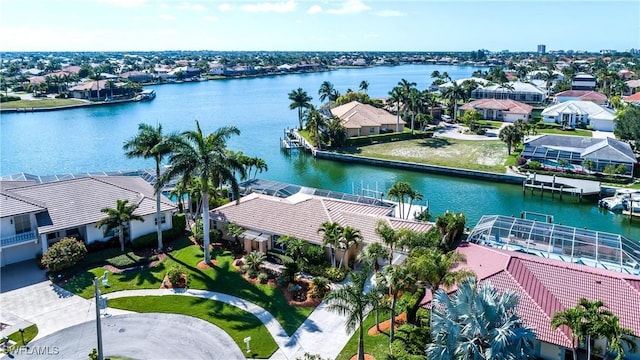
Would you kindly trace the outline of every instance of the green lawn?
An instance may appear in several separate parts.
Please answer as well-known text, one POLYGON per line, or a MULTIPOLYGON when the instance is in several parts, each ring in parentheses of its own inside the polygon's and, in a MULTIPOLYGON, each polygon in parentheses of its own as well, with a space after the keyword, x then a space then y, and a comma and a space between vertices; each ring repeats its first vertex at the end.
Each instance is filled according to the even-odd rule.
POLYGON ((75 99, 57 99, 45 98, 47 99, 35 100, 21 100, 8 102, 4 102, 0 104, 0 108, 4 109, 27 108, 45 108, 63 106, 73 105, 86 103, 87 102, 75 99))
POLYGON ((581 136, 588 137, 592 137, 592 131, 582 129, 568 130, 563 130, 560 128, 547 128, 545 129, 537 129, 537 131, 538 135, 543 134, 551 134, 566 135, 581 136))
MULTIPOLYGON (((365 353, 371 354, 377 359, 387 359, 389 352, 389 337, 387 333, 383 333, 376 335, 368 335, 367 331, 372 327, 375 326, 375 313, 372 311, 367 317, 364 322, 364 347, 365 353)), ((358 343, 358 332, 356 331, 337 357, 336 360, 348 360, 357 353, 358 343)), ((389 319, 389 313, 384 313, 380 312, 380 322, 389 319)))
MULTIPOLYGON (((101 290, 105 293, 133 289, 159 288, 165 275, 169 269, 175 265, 181 265, 186 269, 190 288, 207 290, 229 294, 252 302, 266 309, 277 319, 290 336, 297 329, 314 309, 310 307, 294 307, 289 305, 280 289, 267 285, 254 285, 245 280, 232 264, 234 257, 230 252, 218 250, 213 252, 212 256, 217 260, 217 265, 213 268, 205 270, 198 269, 196 265, 204 258, 201 249, 193 245, 186 239, 182 239, 175 244, 173 252, 165 259, 154 267, 120 274, 108 274, 108 280, 111 288, 101 290)), ((63 284, 64 288, 85 298, 93 298, 93 277, 104 275, 104 267, 97 267, 80 273, 63 284)))
POLYGON ((232 337, 241 350, 245 350, 244 337, 251 337, 251 347, 252 353, 247 357, 254 358, 269 358, 278 348, 276 342, 260 320, 252 314, 234 306, 213 300, 175 295, 168 296, 150 296, 119 298, 109 300, 109 307, 139 312, 181 314, 199 318, 209 322, 219 327, 232 337))
POLYGON ((464 140, 445 138, 427 138, 376 144, 364 146, 345 152, 368 157, 411 162, 434 165, 492 172, 497 173, 504 173, 507 156, 506 144, 500 141, 492 140, 482 141, 464 140))
MULTIPOLYGON (((24 340, 25 344, 28 344, 31 340, 37 336, 38 332, 37 324, 36 326, 35 324, 24 328, 24 340)), ((9 339, 13 341, 17 344, 22 345, 22 337, 21 332, 17 331, 8 336, 9 339)))

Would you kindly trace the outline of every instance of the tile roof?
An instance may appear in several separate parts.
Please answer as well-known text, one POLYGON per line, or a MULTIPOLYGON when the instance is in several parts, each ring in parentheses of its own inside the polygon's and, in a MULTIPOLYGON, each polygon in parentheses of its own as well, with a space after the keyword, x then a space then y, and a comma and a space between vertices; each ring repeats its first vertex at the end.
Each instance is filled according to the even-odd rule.
MULTIPOLYGON (((465 255, 468 262, 460 267, 472 270, 480 282, 488 281, 501 291, 510 290, 515 292, 520 300, 516 309, 526 325, 533 328, 539 340, 566 347, 571 347, 571 332, 564 327, 553 330, 549 324, 554 313, 575 306, 580 298, 603 301, 608 309, 620 318, 620 325, 640 334, 640 277, 623 273, 545 258, 527 254, 487 247, 470 243, 460 247, 456 250, 465 255)), ((427 305, 432 300, 429 291, 422 302, 427 305)))
POLYGON ((533 107, 529 105, 516 101, 512 100, 492 99, 479 99, 466 104, 460 107, 461 110, 482 109, 500 110, 508 113, 519 114, 528 114, 532 112, 533 107))
MULTIPOLYGON (((143 216, 155 213, 155 197, 153 187, 140 177, 124 176, 107 176, 101 177, 95 176, 20 187, 5 190, 9 193, 24 198, 33 199, 38 202, 44 204, 51 220, 51 224, 46 224, 38 227, 39 233, 46 233, 63 229, 95 223, 105 216, 100 210, 107 207, 113 208, 118 200, 129 200, 130 204, 139 205, 134 214, 143 216)), ((161 199, 161 211, 167 211, 175 209, 175 205, 168 199, 164 195, 161 199)))
POLYGON ((516 82, 508 82, 507 84, 512 86, 513 90, 505 88, 501 84, 497 84, 489 86, 484 87, 483 91, 492 92, 504 92, 508 93, 512 92, 525 93, 531 93, 545 95, 545 92, 532 84, 518 81, 516 82))
POLYGON ((343 226, 351 226, 360 230, 365 242, 375 242, 380 241, 375 232, 375 227, 378 220, 387 221, 393 228, 408 228, 420 231, 426 231, 431 228, 431 224, 393 218, 386 215, 390 212, 389 208, 309 195, 304 199, 300 196, 295 197, 295 201, 286 198, 282 198, 256 193, 252 193, 241 198, 239 203, 232 202, 211 211, 211 219, 226 222, 233 222, 244 228, 273 234, 294 236, 319 245, 322 241, 322 235, 317 232, 322 223, 328 221, 336 222, 343 226))
MULTIPOLYGON (((395 125, 398 121, 397 117, 383 109, 380 109, 368 104, 363 104, 357 101, 353 101, 346 104, 331 109, 331 113, 341 119, 345 128, 360 128, 363 126, 378 126, 385 127, 385 125, 395 125)), ((401 125, 406 123, 400 119, 401 125)))
POLYGON ((590 101, 607 101, 607 96, 601 93, 595 91, 585 90, 567 90, 562 92, 555 94, 556 97, 575 97, 581 100, 590 101))
POLYGON ((43 211, 46 209, 46 206, 32 199, 3 191, 4 192, 0 192, 0 218, 43 211))
POLYGON ((624 97, 623 100, 631 102, 640 102, 640 92, 638 92, 629 96, 624 97))
POLYGON ((569 101, 561 102, 546 108, 542 112, 542 116, 557 116, 561 114, 573 114, 588 115, 589 119, 606 120, 611 121, 615 118, 615 114, 610 110, 590 101, 576 100, 571 100, 569 101))

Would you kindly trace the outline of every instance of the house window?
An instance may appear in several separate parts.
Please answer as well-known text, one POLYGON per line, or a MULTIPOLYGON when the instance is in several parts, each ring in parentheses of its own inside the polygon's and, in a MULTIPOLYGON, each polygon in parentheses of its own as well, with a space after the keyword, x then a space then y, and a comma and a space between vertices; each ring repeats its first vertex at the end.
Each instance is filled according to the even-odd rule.
POLYGON ((59 234, 58 232, 54 232, 52 233, 48 233, 47 235, 47 239, 48 241, 55 240, 59 238, 59 234))
POLYGON ((14 216, 15 232, 17 234, 25 233, 31 231, 30 219, 30 215, 19 215, 15 217, 14 216))
POLYGON ((274 235, 270 238, 272 238, 272 250, 280 252, 284 252, 285 250, 285 245, 277 242, 277 240, 281 237, 278 235, 274 235))
POLYGON ((78 239, 80 238, 80 233, 79 228, 74 228, 66 231, 66 236, 68 237, 72 237, 78 239))
MULTIPOLYGON (((163 212, 160 217, 161 223, 164 224, 166 223, 166 216, 163 212)), ((158 218, 154 217, 154 224, 157 225, 157 219, 158 218)))
POLYGON ((375 130, 373 127, 369 129, 369 133, 372 134, 376 131, 375 130))

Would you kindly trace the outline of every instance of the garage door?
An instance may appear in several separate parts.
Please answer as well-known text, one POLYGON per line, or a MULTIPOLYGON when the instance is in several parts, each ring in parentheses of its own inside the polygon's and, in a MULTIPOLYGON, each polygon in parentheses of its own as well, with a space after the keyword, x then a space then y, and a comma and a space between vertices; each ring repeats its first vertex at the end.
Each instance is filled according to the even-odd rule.
POLYGON ((40 245, 34 242, 27 243, 11 247, 6 247, 2 249, 1 254, 0 266, 3 266, 27 260, 35 259, 36 254, 41 251, 40 245))

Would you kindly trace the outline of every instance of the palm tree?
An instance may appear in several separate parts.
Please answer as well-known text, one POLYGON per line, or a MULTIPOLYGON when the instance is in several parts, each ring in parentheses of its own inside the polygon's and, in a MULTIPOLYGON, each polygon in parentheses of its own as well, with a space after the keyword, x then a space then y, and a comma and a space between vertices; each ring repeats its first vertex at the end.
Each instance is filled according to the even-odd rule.
POLYGON ((396 199, 398 202, 398 209, 401 214, 401 218, 408 218, 410 212, 410 208, 413 201, 422 199, 422 194, 421 194, 413 189, 410 183, 406 182, 399 181, 399 182, 394 183, 388 191, 387 196, 391 199, 396 199), (404 207, 405 203, 405 196, 410 200, 409 208, 406 212, 404 207))
MULTIPOLYGON (((138 126, 138 134, 124 143, 123 148, 125 155, 129 158, 142 158, 146 159, 153 158, 155 162, 155 171, 156 179, 160 179, 160 165, 164 157, 170 155, 177 137, 176 133, 163 134, 162 125, 159 124, 155 127, 141 122, 138 126)), ((156 200, 156 224, 158 243, 158 251, 163 248, 161 216, 161 190, 157 186, 155 190, 156 200)))
POLYGON ((96 228, 100 228, 104 227, 104 236, 116 228, 118 232, 121 248, 121 252, 124 252, 124 237, 125 227, 132 221, 139 221, 144 222, 144 218, 141 216, 133 214, 138 207, 137 204, 128 205, 128 200, 117 200, 115 208, 105 208, 101 209, 101 212, 106 214, 107 216, 96 223, 96 228))
POLYGON ((367 93, 369 85, 369 82, 365 80, 363 80, 362 82, 361 80, 359 87, 360 91, 367 93))
POLYGON ((364 330, 363 323, 370 306, 374 304, 375 299, 371 294, 366 291, 368 278, 370 269, 366 267, 359 271, 350 272, 351 282, 329 293, 325 298, 328 310, 347 317, 345 325, 347 332, 351 332, 358 328, 358 345, 357 360, 364 360, 364 330))
POLYGON ((502 128, 499 133, 499 138, 507 144, 508 155, 511 155, 512 146, 513 147, 518 145, 522 139, 522 134, 514 125, 509 125, 502 128))
POLYGON ((498 292, 489 282, 478 285, 475 279, 467 279, 460 284, 457 291, 450 297, 444 290, 437 290, 432 307, 433 318, 431 330, 433 342, 427 346, 427 359, 529 359, 533 354, 533 343, 535 339, 535 333, 528 327, 524 326, 522 321, 516 312, 516 307, 519 299, 513 291, 498 292))
POLYGON ((346 129, 342 123, 341 119, 335 116, 333 116, 328 119, 327 124, 328 137, 332 147, 338 147, 343 146, 347 138, 347 133, 346 129))
POLYGON ((591 301, 584 298, 580 298, 577 306, 582 313, 587 324, 585 330, 587 349, 587 359, 591 359, 591 350, 592 340, 593 340, 599 337, 598 331, 601 324, 608 318, 614 316, 609 310, 603 309, 604 303, 599 300, 591 301))
POLYGON ((253 178, 255 179, 257 176, 258 172, 261 173, 264 171, 268 171, 268 167, 267 164, 264 159, 256 157, 252 158, 253 164, 255 168, 255 170, 253 178))
POLYGON ((390 319, 391 323, 390 330, 389 344, 393 343, 394 338, 395 318, 395 310, 399 293, 412 289, 415 285, 415 280, 406 266, 399 266, 387 265, 378 276, 378 280, 388 289, 388 295, 391 300, 390 313, 390 319))
POLYGON ((540 74, 540 79, 546 82, 545 83, 545 84, 547 92, 551 91, 551 84, 552 86, 554 80, 556 80, 558 76, 552 68, 549 68, 544 72, 540 74))
POLYGON ((356 245, 361 243, 363 239, 360 230, 357 229, 350 226, 346 226, 342 228, 341 235, 339 239, 340 246, 343 251, 342 257, 340 261, 339 268, 343 267, 343 263, 349 252, 351 246, 356 245))
POLYGON ((607 341, 603 351, 605 360, 609 358, 609 354, 612 352, 616 354, 615 360, 622 360, 625 355, 625 348, 628 348, 634 354, 637 350, 637 346, 635 341, 630 337, 635 336, 632 330, 620 326, 618 316, 609 316, 597 325, 597 332, 607 341))
POLYGON ((287 236, 283 236, 278 238, 279 239, 275 242, 279 245, 283 246, 285 250, 285 254, 290 257, 297 263, 303 257, 304 253, 304 249, 306 248, 307 244, 304 240, 291 236, 287 236))
POLYGON ((574 308, 568 308, 563 311, 558 311, 553 314, 551 325, 554 330, 561 326, 565 326, 571 330, 572 350, 574 360, 577 360, 577 354, 576 350, 578 346, 578 342, 584 338, 585 334, 585 325, 583 321, 584 316, 581 310, 574 308))
POLYGON ((414 297, 419 300, 407 309, 407 321, 411 323, 415 323, 417 311, 425 292, 425 288, 429 288, 433 299, 437 290, 443 287, 448 290, 454 285, 464 279, 476 276, 472 271, 463 269, 453 270, 455 266, 466 263, 466 259, 463 254, 453 251, 445 253, 437 249, 418 248, 413 250, 407 261, 407 266, 409 270, 414 276, 417 281, 424 285, 418 288, 419 295, 414 297))
POLYGON ((266 259, 266 257, 264 253, 257 251, 253 251, 246 255, 245 256, 245 261, 249 269, 250 269, 257 272, 266 259))
MULTIPOLYGON (((231 192, 235 199, 239 199, 239 189, 238 182, 234 175, 237 171, 241 177, 245 177, 245 169, 237 159, 230 155, 226 145, 227 140, 233 135, 239 135, 240 131, 236 127, 226 126, 218 129, 212 133, 204 135, 198 121, 196 120, 196 131, 184 131, 177 140, 172 154, 169 160, 171 167, 160 178, 156 186, 156 190, 160 189, 172 179, 179 175, 189 178, 196 175, 200 181, 200 186, 199 190, 202 197, 202 213, 204 237, 204 258, 206 263, 211 263, 210 244, 209 195, 212 187, 217 190, 222 182, 230 182, 231 192)), ((213 191, 214 196, 217 196, 217 192, 213 191)))
POLYGON ((307 109, 304 113, 304 121, 306 130, 308 130, 311 136, 315 140, 319 150, 321 150, 322 138, 322 134, 319 129, 326 126, 326 122, 324 116, 318 112, 314 106, 310 104, 307 109))
POLYGON ((336 268, 335 254, 335 250, 339 245, 341 235, 342 231, 342 227, 338 223, 334 222, 327 221, 327 222, 322 223, 320 227, 317 232, 323 234, 323 246, 330 246, 330 252, 332 267, 336 268))
POLYGON ((393 260, 393 248, 395 244, 399 241, 399 237, 395 229, 390 226, 386 221, 382 220, 378 220, 376 224, 375 232, 388 247, 389 249, 389 260, 388 264, 392 264, 393 260))
POLYGON ((289 107, 291 110, 298 109, 299 126, 299 130, 303 130, 303 124, 302 120, 303 110, 304 109, 308 108, 312 99, 302 88, 300 88, 291 91, 288 95, 290 101, 292 101, 289 107))
POLYGON ((443 99, 447 100, 449 104, 449 109, 453 111, 453 122, 457 121, 458 104, 458 100, 462 98, 464 91, 462 87, 458 85, 456 81, 452 81, 451 86, 447 87, 443 90, 441 95, 443 99))
POLYGON ((412 92, 415 88, 416 84, 415 82, 410 82, 405 79, 401 79, 397 86, 400 90, 401 102, 403 105, 403 118, 405 118, 406 114, 410 107, 410 97, 412 92))
POLYGON ((411 208, 414 201, 416 200, 418 201, 423 200, 423 196, 419 191, 415 190, 410 187, 409 190, 406 195, 409 201, 409 206, 406 215, 405 219, 408 219, 411 212, 411 208))
POLYGON ((402 100, 402 96, 401 89, 400 87, 396 86, 388 93, 389 97, 389 101, 396 104, 396 118, 397 116, 396 132, 399 132, 400 110, 400 104, 402 100))
POLYGON ((381 258, 386 259, 389 255, 389 251, 378 242, 374 242, 366 246, 360 254, 360 258, 370 262, 373 264, 373 268, 375 273, 377 273, 380 265, 378 261, 381 258))
POLYGON ((325 99, 329 99, 331 101, 335 101, 330 99, 335 92, 335 89, 333 84, 332 83, 328 81, 324 81, 321 85, 319 90, 318 93, 320 101, 324 103, 325 99))

